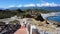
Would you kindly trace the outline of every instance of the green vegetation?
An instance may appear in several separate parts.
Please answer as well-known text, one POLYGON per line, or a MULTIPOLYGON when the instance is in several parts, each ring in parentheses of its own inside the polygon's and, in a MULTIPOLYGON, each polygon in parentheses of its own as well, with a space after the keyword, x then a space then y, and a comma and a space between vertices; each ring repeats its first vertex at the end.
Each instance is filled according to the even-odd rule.
POLYGON ((10 21, 10 23, 19 23, 19 21, 17 20, 13 20, 15 21, 10 21))
POLYGON ((30 15, 35 14, 46 13, 53 12, 57 12, 55 11, 49 11, 42 9, 28 9, 23 11, 19 9, 14 10, 10 10, 6 9, 7 10, 0 10, 0 19, 7 18, 9 18, 15 15, 19 16, 26 17, 27 14, 32 14, 30 15))

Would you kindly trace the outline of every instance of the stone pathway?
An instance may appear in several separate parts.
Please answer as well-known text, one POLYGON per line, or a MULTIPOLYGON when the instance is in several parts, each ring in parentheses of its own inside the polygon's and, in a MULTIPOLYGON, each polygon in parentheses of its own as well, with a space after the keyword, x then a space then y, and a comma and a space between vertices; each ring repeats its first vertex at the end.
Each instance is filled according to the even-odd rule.
POLYGON ((21 28, 17 30, 14 34, 28 34, 28 32, 27 28, 26 28, 23 26, 21 26, 21 28))

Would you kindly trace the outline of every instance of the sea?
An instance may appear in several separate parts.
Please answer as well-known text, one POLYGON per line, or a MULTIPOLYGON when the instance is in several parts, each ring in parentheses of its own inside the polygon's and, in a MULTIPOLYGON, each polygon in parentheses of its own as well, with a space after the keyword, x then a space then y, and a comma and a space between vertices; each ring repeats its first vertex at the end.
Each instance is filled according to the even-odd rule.
POLYGON ((60 22, 60 13, 59 13, 55 16, 51 16, 46 19, 48 20, 52 20, 58 22, 60 22))

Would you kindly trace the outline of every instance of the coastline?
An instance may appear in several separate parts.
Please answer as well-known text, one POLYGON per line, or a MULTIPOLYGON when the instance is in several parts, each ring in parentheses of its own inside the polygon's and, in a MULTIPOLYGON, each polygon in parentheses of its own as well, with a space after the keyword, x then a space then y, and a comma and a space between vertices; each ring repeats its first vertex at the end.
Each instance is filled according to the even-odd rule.
POLYGON ((51 12, 53 13, 41 14, 44 19, 49 23, 53 23, 57 25, 60 25, 60 22, 58 22, 53 20, 49 20, 46 18, 53 16, 60 16, 58 15, 60 12, 51 12))
POLYGON ((46 17, 54 16, 58 16, 59 13, 60 15, 60 12, 53 12, 49 13, 43 14, 41 12, 41 14, 44 19, 48 18, 46 17))

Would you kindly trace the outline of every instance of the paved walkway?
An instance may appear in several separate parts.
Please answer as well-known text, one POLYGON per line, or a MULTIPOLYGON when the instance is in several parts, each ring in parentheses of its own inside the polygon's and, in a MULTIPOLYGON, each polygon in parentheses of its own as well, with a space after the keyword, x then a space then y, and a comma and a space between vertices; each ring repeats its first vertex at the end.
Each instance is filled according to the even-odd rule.
POLYGON ((17 30, 14 34, 28 34, 28 32, 27 28, 26 28, 23 26, 21 26, 21 28, 17 30))

